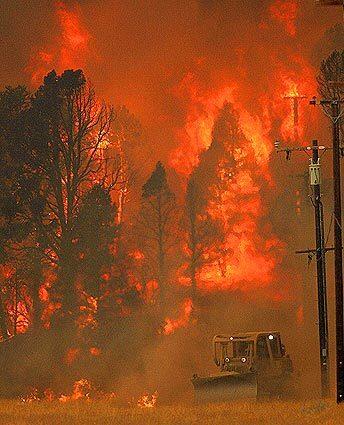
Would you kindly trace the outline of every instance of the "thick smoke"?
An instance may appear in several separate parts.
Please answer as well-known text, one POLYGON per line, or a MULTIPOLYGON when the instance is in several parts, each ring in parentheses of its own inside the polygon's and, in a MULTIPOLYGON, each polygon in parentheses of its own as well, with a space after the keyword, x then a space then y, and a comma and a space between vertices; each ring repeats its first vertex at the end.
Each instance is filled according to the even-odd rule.
MULTIPOLYGON (((197 330, 183 331, 179 334, 159 338, 152 346, 141 351, 139 345, 135 345, 138 351, 133 354, 130 337, 122 341, 123 369, 135 366, 135 374, 123 374, 115 384, 124 387, 135 387, 137 380, 146 381, 152 392, 160 386, 167 399, 173 397, 165 382, 177 378, 181 391, 185 391, 188 376, 211 363, 210 340, 214 333, 274 328, 286 333, 290 349, 302 367, 312 374, 311 359, 318 355, 314 349, 305 357, 299 343, 305 334, 312 336, 316 334, 314 299, 314 276, 306 268, 306 260, 295 258, 293 251, 313 246, 312 208, 307 199, 307 188, 301 175, 306 168, 306 160, 299 158, 288 164, 281 158, 270 158, 274 139, 283 136, 291 141, 290 103, 281 97, 293 88, 292 82, 299 85, 298 89, 310 97, 316 93, 314 77, 321 59, 329 53, 342 33, 339 26, 341 17, 336 8, 323 10, 314 6, 314 2, 299 2, 288 0, 250 2, 223 0, 207 0, 176 2, 95 0, 54 2, 50 0, 15 1, 3 0, 0 6, 2 21, 0 32, 2 61, 0 80, 1 86, 20 84, 37 85, 36 74, 43 75, 52 68, 82 67, 101 97, 116 105, 125 105, 142 122, 141 143, 127 149, 135 157, 134 164, 138 169, 138 186, 151 172, 154 164, 158 159, 170 165, 169 173, 182 199, 186 175, 197 164, 200 151, 210 146, 212 126, 225 101, 233 101, 252 134, 252 122, 266 145, 262 166, 272 179, 260 194, 272 230, 287 247, 283 263, 276 268, 275 274, 281 276, 276 285, 282 293, 280 300, 267 300, 262 288, 247 294, 232 292, 222 303, 220 295, 214 294, 204 297, 202 307, 206 317, 197 330), (72 25, 66 28, 80 31, 87 38, 66 40, 61 23, 61 9, 73 12, 80 20, 80 28, 72 25), (198 135, 201 146, 188 152, 190 135, 198 135), (75 43, 75 56, 68 58, 68 43, 75 43), (301 214, 296 214, 296 198, 301 200, 301 214), (190 154, 184 164, 180 159, 180 152, 190 154), (204 125, 205 134, 199 134, 199 125, 204 125), (278 14, 279 6, 283 6, 285 14, 278 14), (304 300, 304 311, 299 309, 304 300), (311 325, 301 327, 302 322, 311 325)), ((327 133, 314 124, 319 121, 325 129, 329 124, 313 112, 309 112, 306 100, 300 107, 303 143, 309 143, 311 137, 325 139, 327 133), (312 122, 312 127, 307 129, 307 122, 312 122)), ((149 331, 145 330, 129 333, 134 338, 145 338, 149 331)), ((327 192, 325 203, 331 198, 327 192)))
MULTIPOLYGON (((253 106, 270 85, 269 80, 279 77, 272 74, 275 59, 294 67, 290 59, 291 53, 300 54, 307 60, 324 32, 341 19, 335 8, 325 9, 314 7, 313 2, 301 2, 297 12, 295 37, 289 36, 281 22, 272 18, 268 8, 273 2, 269 0, 257 2, 227 1, 187 1, 172 4, 168 2, 117 2, 113 0, 95 1, 64 2, 67 8, 79 11, 83 23, 90 35, 89 47, 90 53, 83 64, 88 76, 103 96, 115 103, 123 103, 140 118, 149 131, 152 150, 157 159, 164 159, 178 142, 175 139, 175 129, 184 125, 185 107, 173 93, 173 89, 189 71, 197 70, 197 63, 203 60, 202 83, 209 87, 215 87, 227 79, 244 80, 245 90, 240 91, 240 101, 248 102, 253 106)), ((58 41, 61 36, 56 11, 56 2, 49 0, 18 1, 4 0, 0 5, 2 20, 1 32, 3 63, 0 73, 0 80, 3 85, 16 83, 30 83, 31 77, 26 70, 33 55, 58 41)))

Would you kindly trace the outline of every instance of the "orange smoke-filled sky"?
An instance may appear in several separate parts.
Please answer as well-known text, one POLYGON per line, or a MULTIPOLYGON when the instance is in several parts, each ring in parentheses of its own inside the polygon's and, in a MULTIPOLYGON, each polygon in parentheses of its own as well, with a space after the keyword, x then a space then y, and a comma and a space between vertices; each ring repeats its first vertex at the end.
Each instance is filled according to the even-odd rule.
POLYGON ((0 51, 2 59, 0 74, 1 86, 20 83, 36 86, 41 76, 53 67, 60 71, 66 67, 83 67, 102 97, 116 104, 124 104, 140 118, 149 135, 154 159, 171 160, 171 155, 180 145, 180 131, 184 130, 190 104, 190 96, 179 89, 188 74, 194 78, 201 94, 219 96, 220 91, 235 82, 237 86, 237 97, 250 114, 262 114, 261 98, 274 96, 273 88, 280 76, 278 71, 300 75, 300 70, 319 65, 319 61, 335 46, 330 35, 325 35, 326 31, 342 19, 337 8, 318 8, 313 0, 265 0, 253 1, 225 0, 145 1, 85 0, 81 1, 25 0, 2 0, 0 8, 2 18, 0 51))
MULTIPOLYGON (((234 210, 240 197, 247 199, 248 187, 256 191, 253 202, 258 212, 249 217, 244 214, 237 224, 241 242, 226 240, 226 246, 234 250, 236 262, 229 265, 239 283, 251 273, 253 282, 272 283, 281 255, 269 254, 271 246, 281 247, 285 241, 290 252, 293 243, 303 245, 310 240, 302 234, 291 238, 288 224, 292 203, 280 198, 286 188, 285 181, 290 169, 283 174, 278 162, 270 159, 274 140, 280 138, 290 143, 294 135, 290 101, 283 96, 297 93, 311 97, 316 94, 316 75, 321 61, 335 48, 342 48, 344 39, 339 8, 323 8, 316 6, 314 0, 185 0, 176 2, 161 0, 28 0, 1 0, 0 51, 1 55, 0 86, 24 84, 33 90, 38 87, 44 75, 52 69, 61 72, 65 69, 82 68, 100 96, 114 105, 125 104, 143 124, 144 136, 138 162, 142 181, 150 174, 156 161, 160 160, 169 165, 182 180, 198 163, 200 153, 210 146, 214 121, 225 101, 233 102, 244 136, 252 145, 254 160, 243 178, 239 182, 230 207, 223 216, 234 210)), ((306 100, 300 107, 300 143, 319 137, 319 111, 316 119, 306 100)), ((206 271, 212 280, 214 269, 206 271)), ((301 172, 297 163, 292 171, 301 172)))

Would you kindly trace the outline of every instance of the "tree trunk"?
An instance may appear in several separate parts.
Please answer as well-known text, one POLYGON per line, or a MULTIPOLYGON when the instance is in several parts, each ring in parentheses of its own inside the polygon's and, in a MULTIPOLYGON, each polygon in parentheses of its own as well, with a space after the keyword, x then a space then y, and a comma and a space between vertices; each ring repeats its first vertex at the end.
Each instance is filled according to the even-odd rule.
POLYGON ((59 318, 58 322, 63 322, 67 326, 71 326, 76 315, 78 306, 76 290, 76 260, 74 254, 74 249, 72 241, 68 233, 62 236, 60 258, 57 286, 57 294, 61 300, 62 305, 58 315, 59 318))
POLYGON ((193 309, 192 308, 192 313, 194 316, 198 302, 197 279, 196 281, 197 261, 197 247, 196 224, 196 214, 193 207, 191 205, 191 209, 189 214, 190 224, 190 245, 191 255, 189 269, 190 273, 191 285, 191 297, 193 309))
POLYGON ((158 280, 160 295, 160 306, 163 313, 166 305, 166 293, 165 270, 165 255, 164 248, 165 250, 164 243, 164 232, 162 223, 163 219, 161 209, 161 198, 159 194, 158 201, 158 280))
POLYGON ((32 326, 34 330, 40 328, 42 311, 41 302, 39 295, 39 292, 42 281, 42 269, 41 260, 38 252, 35 252, 33 259, 32 282, 32 326))
POLYGON ((4 338, 5 340, 8 336, 7 323, 7 316, 3 303, 1 289, 0 291, 0 328, 3 340, 4 338))
POLYGON ((195 194, 195 187, 190 182, 189 190, 187 200, 187 204, 189 223, 189 248, 191 252, 190 262, 189 266, 189 270, 191 282, 191 298, 194 306, 196 305, 197 291, 196 271, 197 269, 197 244, 196 223, 197 217, 195 204, 194 200, 195 194))

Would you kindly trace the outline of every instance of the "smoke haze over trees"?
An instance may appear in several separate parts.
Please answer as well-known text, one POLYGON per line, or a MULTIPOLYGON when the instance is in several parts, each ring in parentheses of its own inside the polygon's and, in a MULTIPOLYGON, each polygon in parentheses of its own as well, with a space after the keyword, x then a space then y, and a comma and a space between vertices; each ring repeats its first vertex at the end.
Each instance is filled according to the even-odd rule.
MULTIPOLYGON (((342 79, 343 52, 337 42, 344 33, 332 11, 324 17, 307 5, 296 7, 293 0, 286 2, 288 13, 280 15, 273 0, 254 2, 249 8, 242 2, 216 1, 193 1, 172 5, 168 1, 141 11, 130 2, 104 1, 100 9, 94 0, 22 3, 23 10, 12 23, 13 4, 5 0, 3 33, 14 51, 18 45, 9 29, 12 24, 21 34, 23 22, 31 22, 15 59, 6 53, 0 75, 2 85, 0 98, 0 328, 3 340, 10 338, 0 351, 0 366, 4 368, 2 392, 21 392, 29 386, 50 386, 62 391, 73 379, 90 378, 109 391, 114 387, 126 388, 138 381, 155 391, 154 385, 164 388, 172 373, 165 354, 173 351, 181 371, 179 385, 184 391, 187 378, 209 360, 212 333, 280 326, 302 360, 297 341, 308 317, 312 317, 312 266, 294 259, 294 251, 313 244, 312 210, 303 173, 307 166, 303 157, 287 163, 273 155, 273 142, 277 137, 287 144, 308 143, 311 138, 327 139, 325 120, 307 107, 307 100, 300 102, 297 124, 288 96, 315 95, 318 81, 321 96, 343 96, 327 85, 330 78, 342 79), (10 388, 13 370, 5 362, 16 352, 23 352, 21 378, 10 388), (319 31, 308 31, 317 16, 319 31), (36 364, 47 364, 35 374, 36 364), (158 376, 159 365, 164 365, 164 373, 158 376)), ((332 194, 325 191, 324 203, 332 194)))

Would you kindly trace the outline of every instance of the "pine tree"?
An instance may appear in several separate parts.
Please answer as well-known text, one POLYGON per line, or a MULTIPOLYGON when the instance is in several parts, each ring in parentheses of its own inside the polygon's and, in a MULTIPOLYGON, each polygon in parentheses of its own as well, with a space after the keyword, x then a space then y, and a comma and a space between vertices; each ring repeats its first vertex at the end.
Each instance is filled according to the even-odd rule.
POLYGON ((164 309, 166 305, 167 295, 168 263, 168 255, 171 248, 175 243, 176 227, 176 199, 169 186, 166 175, 165 169, 161 162, 158 162, 155 169, 147 181, 142 188, 142 201, 139 219, 139 239, 142 240, 143 248, 146 260, 150 269, 151 277, 157 280, 159 287, 159 299, 161 308, 164 309))
POLYGON ((78 268, 85 293, 96 299, 98 306, 98 317, 104 316, 104 312, 102 306, 102 298, 105 292, 107 278, 110 274, 114 258, 111 246, 114 240, 116 231, 115 219, 116 209, 111 200, 110 194, 108 189, 99 184, 95 184, 89 191, 84 194, 81 206, 77 216, 75 228, 76 244, 76 249, 78 253, 78 268))

